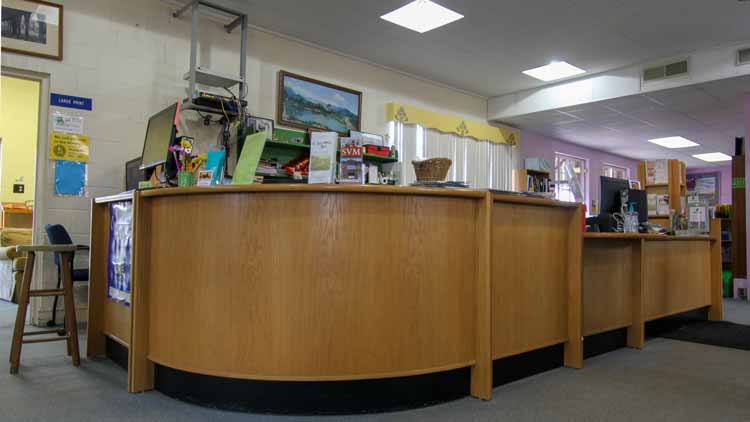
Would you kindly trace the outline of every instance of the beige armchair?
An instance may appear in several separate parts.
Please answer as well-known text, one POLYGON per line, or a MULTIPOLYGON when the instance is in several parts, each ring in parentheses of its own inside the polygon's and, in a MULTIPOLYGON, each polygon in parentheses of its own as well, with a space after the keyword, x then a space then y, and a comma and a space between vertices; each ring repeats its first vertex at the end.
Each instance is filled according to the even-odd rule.
POLYGON ((15 229, 7 228, 0 230, 0 299, 8 301, 16 302, 17 288, 22 280, 26 258, 24 254, 17 252, 15 247, 18 245, 26 245, 31 244, 31 229, 15 229))

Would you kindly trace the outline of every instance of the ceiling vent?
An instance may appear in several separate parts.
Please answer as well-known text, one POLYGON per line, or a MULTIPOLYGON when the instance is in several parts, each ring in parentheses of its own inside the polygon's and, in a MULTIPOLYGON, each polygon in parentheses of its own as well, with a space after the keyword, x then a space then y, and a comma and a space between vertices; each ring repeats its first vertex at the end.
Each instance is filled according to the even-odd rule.
POLYGON ((644 82, 650 82, 668 78, 686 75, 688 74, 688 59, 678 61, 658 66, 647 68, 643 70, 642 78, 644 82))
POLYGON ((737 59, 736 61, 737 65, 742 65, 750 63, 750 48, 745 48, 737 51, 737 59))

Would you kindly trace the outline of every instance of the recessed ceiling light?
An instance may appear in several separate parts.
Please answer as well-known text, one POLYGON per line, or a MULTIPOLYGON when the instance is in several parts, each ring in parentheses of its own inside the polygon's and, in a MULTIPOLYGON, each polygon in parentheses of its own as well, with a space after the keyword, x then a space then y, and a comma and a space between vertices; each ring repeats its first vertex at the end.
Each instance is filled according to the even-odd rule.
POLYGON ((710 162, 714 162, 731 161, 732 157, 726 154, 719 152, 715 152, 711 153, 697 154, 692 156, 704 161, 710 162))
POLYGON ((547 65, 521 72, 527 75, 543 81, 551 81, 585 73, 586 71, 570 64, 564 61, 555 61, 547 65))
POLYGON ((394 11, 384 15, 380 18, 420 33, 424 33, 460 19, 464 16, 429 0, 416 0, 394 11))
POLYGON ((666 148, 675 149, 682 148, 686 148, 690 147, 699 146, 699 144, 680 136, 676 136, 672 137, 669 137, 653 139, 648 140, 648 142, 656 144, 666 148))

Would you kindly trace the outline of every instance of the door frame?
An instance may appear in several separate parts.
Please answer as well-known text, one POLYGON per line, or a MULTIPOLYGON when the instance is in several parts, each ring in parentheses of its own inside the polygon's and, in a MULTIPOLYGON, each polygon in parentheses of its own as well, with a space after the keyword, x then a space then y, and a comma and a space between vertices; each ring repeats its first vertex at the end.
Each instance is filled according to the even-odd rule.
MULTIPOLYGON (((32 218, 32 244, 44 243, 45 236, 43 232, 42 215, 45 208, 45 198, 44 189, 45 183, 48 178, 48 171, 52 171, 46 164, 49 115, 50 81, 50 74, 4 66, 0 67, 0 75, 40 82, 39 99, 36 162, 34 188, 34 204, 32 218)), ((42 278, 45 261, 50 260, 49 254, 42 254, 37 258, 38 264, 34 272, 32 283, 33 288, 39 288, 43 285, 42 278)), ((41 301, 31 301, 29 314, 32 323, 37 323, 42 310, 41 301)))

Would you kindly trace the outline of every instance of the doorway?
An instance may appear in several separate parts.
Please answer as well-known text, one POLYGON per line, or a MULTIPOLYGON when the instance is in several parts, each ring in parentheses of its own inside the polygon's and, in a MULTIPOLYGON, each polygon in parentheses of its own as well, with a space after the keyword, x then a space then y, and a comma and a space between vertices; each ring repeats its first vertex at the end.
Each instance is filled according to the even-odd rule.
MULTIPOLYGON (((0 77, 0 248, 5 248, 32 243, 35 200, 37 185, 37 164, 40 127, 40 101, 42 89, 42 81, 3 73, 0 77)), ((0 260, 0 299, 8 301, 13 299, 16 282, 21 278, 22 269, 17 257, 0 260)))

